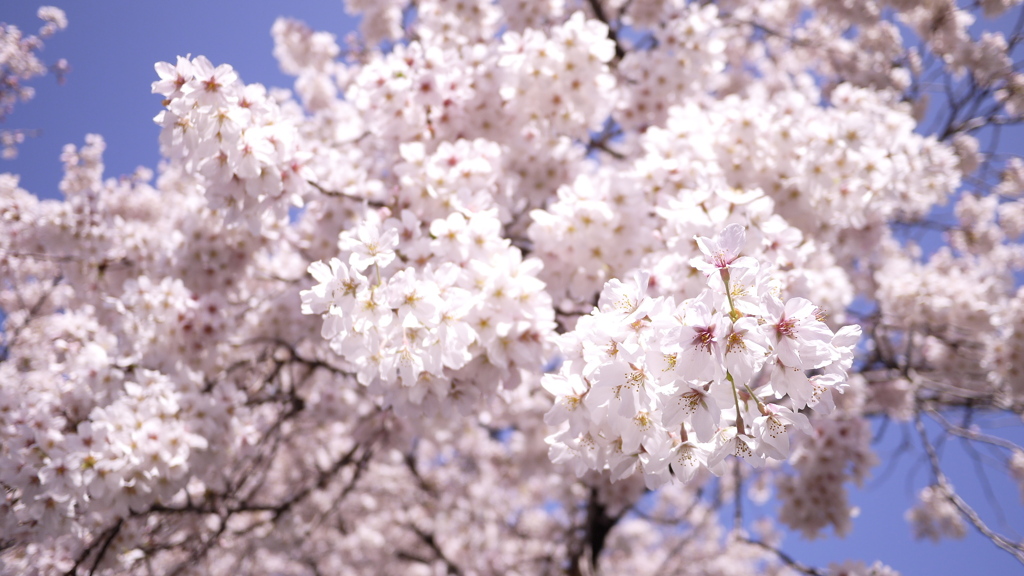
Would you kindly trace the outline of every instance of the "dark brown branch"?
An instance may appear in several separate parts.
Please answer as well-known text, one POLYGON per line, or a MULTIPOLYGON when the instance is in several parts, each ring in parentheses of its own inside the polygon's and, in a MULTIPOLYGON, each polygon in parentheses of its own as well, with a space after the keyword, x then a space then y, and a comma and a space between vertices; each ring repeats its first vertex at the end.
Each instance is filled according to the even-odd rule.
POLYGON ((411 528, 419 538, 436 556, 440 560, 445 564, 448 574, 452 576, 461 576, 465 573, 446 555, 437 542, 433 534, 425 532, 414 526, 411 528))
POLYGON ((367 198, 348 194, 343 192, 327 190, 314 181, 307 181, 308 184, 315 188, 324 195, 328 196, 344 198, 358 202, 365 202, 368 206, 376 208, 381 208, 385 206, 385 203, 378 201, 371 200, 367 198))
POLYGON ((625 513, 626 509, 615 515, 609 515, 607 509, 604 504, 600 502, 597 487, 591 487, 587 505, 587 514, 583 528, 585 532, 570 552, 570 565, 568 571, 569 576, 587 576, 597 573, 598 560, 607 540, 608 535, 625 513))
POLYGON ((74 576, 81 565, 91 554, 99 545, 97 553, 89 573, 90 576, 94 574, 114 539, 120 531, 123 525, 124 519, 121 518, 110 528, 106 530, 82 551, 71 568, 65 574, 65 576, 74 576))
POLYGON ((113 528, 109 531, 109 535, 105 538, 98 552, 94 562, 89 572, 89 576, 93 576, 110 546, 120 531, 123 524, 123 519, 119 519, 113 528))

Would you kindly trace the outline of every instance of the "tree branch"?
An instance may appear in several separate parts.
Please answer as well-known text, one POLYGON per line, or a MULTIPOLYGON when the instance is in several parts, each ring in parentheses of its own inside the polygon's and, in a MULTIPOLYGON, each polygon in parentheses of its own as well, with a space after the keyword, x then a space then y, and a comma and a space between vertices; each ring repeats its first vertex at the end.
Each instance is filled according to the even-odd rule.
POLYGON ((827 576, 826 573, 818 568, 809 566, 796 560, 781 550, 776 548, 765 542, 741 537, 740 541, 760 547, 774 554, 780 560, 789 567, 802 573, 811 576, 827 576))
POLYGON ((921 416, 922 408, 919 404, 914 414, 914 424, 927 454, 931 469, 938 486, 945 496, 976 529, 1000 548, 1011 554, 1024 565, 1024 545, 1011 541, 988 527, 973 508, 972 508, 955 492, 942 469, 938 455, 928 436, 921 416))

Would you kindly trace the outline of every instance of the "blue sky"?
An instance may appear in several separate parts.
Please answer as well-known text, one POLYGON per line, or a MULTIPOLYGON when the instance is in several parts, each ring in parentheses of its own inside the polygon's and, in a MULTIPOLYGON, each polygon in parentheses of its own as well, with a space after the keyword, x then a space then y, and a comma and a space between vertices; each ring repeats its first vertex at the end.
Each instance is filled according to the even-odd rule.
MULTIPOLYGON (((341 0, 304 0, 289 2, 242 0, 151 2, 142 1, 70 0, 63 7, 69 16, 69 28, 50 39, 42 56, 47 63, 65 57, 72 67, 65 84, 59 87, 50 76, 31 83, 38 90, 35 100, 18 106, 2 128, 41 129, 40 135, 23 143, 18 159, 0 162, 0 172, 20 173, 22 187, 42 197, 58 197, 57 186, 61 178, 60 151, 65 143, 82 144, 87 133, 99 133, 107 140, 106 176, 131 173, 139 164, 155 168, 158 161, 158 128, 151 120, 160 110, 159 97, 150 93, 150 84, 156 77, 152 64, 158 61, 173 61, 177 55, 206 55, 214 64, 231 63, 245 82, 288 87, 292 81, 280 72, 272 56, 271 24, 278 15, 294 17, 342 37, 354 28, 354 21, 344 13, 341 0)), ((919 490, 931 480, 912 428, 891 425, 876 448, 883 462, 863 490, 854 490, 850 500, 862 510, 849 537, 805 542, 796 534, 788 535, 782 548, 804 564, 822 567, 843 559, 883 560, 907 575, 1021 574, 1021 565, 972 530, 967 540, 915 543, 902 516, 919 490), (900 452, 904 437, 910 437, 911 449, 900 452)), ((997 530, 1006 531, 986 499, 984 483, 979 481, 972 462, 957 440, 948 444, 945 463, 955 485, 997 530)), ((1000 471, 990 468, 991 491, 997 496, 1017 539, 1024 533, 1020 491, 1000 471)), ((33 33, 39 26, 35 13, 40 3, 23 0, 4 0, 0 5, 0 19, 33 33)), ((1024 443, 1019 421, 1015 422, 1009 439, 1024 443)), ((744 510, 751 515, 772 513, 772 505, 760 509, 747 505, 744 510)))

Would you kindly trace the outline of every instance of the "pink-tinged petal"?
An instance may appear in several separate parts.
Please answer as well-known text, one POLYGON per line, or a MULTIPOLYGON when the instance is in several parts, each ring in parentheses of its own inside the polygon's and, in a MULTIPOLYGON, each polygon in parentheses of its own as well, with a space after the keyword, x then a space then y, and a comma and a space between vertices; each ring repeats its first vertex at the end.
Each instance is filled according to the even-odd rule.
POLYGON ((838 348, 851 348, 857 345, 861 339, 862 333, 861 325, 847 325, 838 330, 832 340, 832 345, 838 348))
POLYGON ((813 317, 816 306, 806 298, 796 297, 788 300, 785 305, 785 316, 788 318, 800 318, 813 317))
POLYGON ((744 256, 735 259, 730 262, 729 267, 732 268, 746 268, 755 269, 759 267, 759 263, 755 258, 751 257, 744 256))
POLYGON ((745 242, 745 229, 741 224, 734 223, 725 227, 720 236, 719 244, 720 248, 730 254, 736 255, 742 249, 745 242))

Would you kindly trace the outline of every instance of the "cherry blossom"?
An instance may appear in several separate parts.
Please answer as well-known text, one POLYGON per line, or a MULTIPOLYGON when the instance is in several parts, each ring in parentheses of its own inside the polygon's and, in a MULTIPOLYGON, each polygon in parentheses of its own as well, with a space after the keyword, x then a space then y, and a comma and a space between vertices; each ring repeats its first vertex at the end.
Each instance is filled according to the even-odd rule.
MULTIPOLYGON (((936 540, 976 532, 1024 562, 1024 549, 952 486, 943 439, 985 446, 993 469, 1022 484, 1024 451, 1002 425, 1024 414, 1024 247, 1024 161, 995 135, 1020 123, 1024 99, 1017 48, 1024 34, 988 17, 1022 21, 1016 0, 913 2, 676 1, 428 0, 416 3, 346 0, 344 10, 361 16, 360 35, 344 39, 288 18, 273 23, 274 56, 295 82, 291 91, 245 82, 232 65, 189 54, 157 63, 151 87, 163 161, 157 169, 105 179, 101 136, 64 147, 60 200, 39 200, 11 174, 0 174, 0 485, 0 574, 252 573, 257 574, 896 574, 873 557, 813 567, 789 554, 784 532, 811 539, 861 530, 851 495, 886 457, 873 441, 880 428, 902 427, 922 473, 910 478, 921 496, 906 515, 909 535, 936 540)), ((0 108, 29 95, 21 82, 44 71, 36 55, 43 40, 68 24, 62 12, 44 7, 38 38, 0 26, 0 108)))

